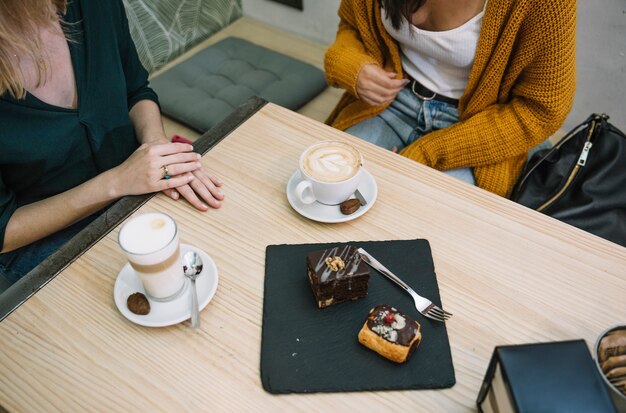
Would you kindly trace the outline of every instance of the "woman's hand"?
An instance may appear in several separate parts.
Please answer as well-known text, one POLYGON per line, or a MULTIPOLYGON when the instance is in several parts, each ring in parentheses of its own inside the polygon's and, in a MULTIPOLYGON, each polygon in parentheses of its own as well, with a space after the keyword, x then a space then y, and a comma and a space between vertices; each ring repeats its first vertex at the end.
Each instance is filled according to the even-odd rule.
MULTIPOLYGON (((178 200, 181 196, 197 209, 203 211, 209 210, 209 206, 213 208, 219 208, 224 197, 220 189, 223 183, 220 179, 213 175, 208 173, 201 167, 191 172, 193 180, 163 190, 163 193, 174 200, 178 200)), ((168 144, 168 140, 163 135, 154 137, 151 141, 168 144)), ((168 171, 173 175, 169 166, 168 171)))
POLYGON ((190 203, 199 210, 206 211, 209 206, 213 208, 219 208, 224 197, 220 189, 222 185, 222 181, 215 176, 208 173, 201 168, 193 172, 195 179, 188 184, 183 185, 174 189, 165 190, 164 193, 175 200, 179 199, 181 195, 190 203))
POLYGON ((356 89, 360 99, 372 106, 377 106, 382 105, 393 100, 399 92, 410 80, 404 79, 395 79, 396 74, 391 72, 385 72, 382 68, 375 64, 368 64, 363 66, 358 75, 356 89))
MULTIPOLYGON (((199 161, 201 155, 191 152, 194 148, 190 145, 178 143, 170 143, 163 130, 159 108, 152 100, 142 100, 133 106, 130 112, 130 116, 139 142, 144 144, 171 147, 171 145, 184 145, 192 160, 180 161, 190 165, 183 165, 176 163, 177 159, 160 160, 156 164, 158 174, 145 180, 151 182, 150 192, 163 191, 166 195, 175 200, 179 199, 181 196, 196 208, 203 211, 208 210, 209 206, 219 208, 224 197, 219 188, 222 184, 220 180, 204 171, 199 161), (171 179, 163 179, 163 165, 167 165, 171 179)), ((153 166, 152 172, 156 171, 153 166)))
POLYGON ((210 207, 219 208, 224 197, 220 189, 222 183, 220 179, 204 171, 200 162, 201 156, 193 151, 193 146, 188 144, 168 142, 164 136, 157 136, 142 145, 120 167, 123 178, 118 181, 125 186, 116 192, 119 196, 156 192, 161 191, 174 200, 178 200, 181 196, 197 209, 205 211, 210 207), (164 179, 164 170, 163 166, 167 166, 168 173, 172 175, 170 179, 164 179))
POLYGON ((195 178, 193 173, 201 168, 200 155, 194 152, 192 145, 180 143, 158 143, 142 144, 126 161, 114 169, 116 178, 113 183, 112 191, 114 197, 129 195, 135 195, 156 192, 187 185, 195 178), (167 172, 171 175, 171 179, 165 179, 165 165, 167 168, 167 172))

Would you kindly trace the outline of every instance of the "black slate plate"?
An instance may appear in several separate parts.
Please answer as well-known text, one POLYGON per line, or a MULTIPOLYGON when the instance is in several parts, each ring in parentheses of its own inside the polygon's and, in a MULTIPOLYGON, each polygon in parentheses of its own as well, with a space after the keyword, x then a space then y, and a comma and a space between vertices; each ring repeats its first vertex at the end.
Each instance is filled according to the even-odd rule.
MULTIPOLYGON (((410 296, 372 268, 368 296, 355 301, 339 304, 323 309, 318 309, 306 275, 306 256, 309 252, 345 244, 331 244, 271 245, 266 248, 266 261, 261 358, 261 377, 264 389, 271 393, 294 393, 449 388, 455 384, 455 376, 445 324, 427 319, 417 311, 410 296), (410 315, 421 324, 423 337, 420 346, 407 363, 399 364, 389 361, 358 343, 357 335, 371 308, 383 303, 391 305, 410 315)), ((414 240, 353 242, 348 244, 362 247, 422 295, 441 305, 435 273, 428 240, 414 240)))

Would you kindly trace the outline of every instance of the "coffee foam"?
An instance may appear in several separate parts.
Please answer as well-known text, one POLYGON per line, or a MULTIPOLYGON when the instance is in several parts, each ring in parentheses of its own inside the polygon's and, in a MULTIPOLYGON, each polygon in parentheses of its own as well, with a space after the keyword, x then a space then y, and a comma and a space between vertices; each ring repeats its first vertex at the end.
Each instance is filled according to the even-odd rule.
MULTIPOLYGON (((119 233, 119 242, 121 247, 128 253, 134 255, 145 255, 160 251, 158 255, 157 262, 172 254, 162 250, 169 245, 173 250, 178 247, 177 243, 170 245, 177 234, 176 225, 172 218, 162 213, 145 213, 132 218, 124 224, 119 233)), ((141 264, 147 265, 152 264, 151 262, 141 262, 141 264)), ((154 261, 150 259, 146 261, 154 261)), ((145 261, 141 259, 138 261, 145 261)))
POLYGON ((340 182, 349 179, 355 175, 361 166, 361 159, 359 153, 353 148, 345 144, 338 142, 330 142, 316 145, 310 148, 303 154, 301 164, 304 173, 315 180, 326 182, 340 182))

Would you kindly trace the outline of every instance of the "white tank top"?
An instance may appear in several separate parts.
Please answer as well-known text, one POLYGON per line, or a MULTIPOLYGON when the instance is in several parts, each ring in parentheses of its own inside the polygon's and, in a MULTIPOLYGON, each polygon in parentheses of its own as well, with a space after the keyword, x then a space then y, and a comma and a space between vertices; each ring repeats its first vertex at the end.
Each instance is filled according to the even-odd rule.
POLYGON ((382 10, 383 24, 388 33, 399 43, 403 69, 410 76, 432 91, 445 96, 457 99, 462 95, 466 87, 473 64, 484 12, 484 8, 481 12, 462 25, 451 30, 434 32, 420 29, 410 23, 406 19, 402 19, 402 24, 398 31, 394 29, 384 10, 382 10))

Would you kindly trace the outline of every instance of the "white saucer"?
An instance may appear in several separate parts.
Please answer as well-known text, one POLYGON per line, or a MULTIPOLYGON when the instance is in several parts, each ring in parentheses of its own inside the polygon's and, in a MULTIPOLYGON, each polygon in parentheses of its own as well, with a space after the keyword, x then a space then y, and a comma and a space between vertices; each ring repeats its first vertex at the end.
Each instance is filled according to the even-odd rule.
MULTIPOLYGON (((131 312, 127 307, 127 300, 130 295, 136 292, 145 293, 143 286, 128 262, 119 273, 114 286, 114 300, 119 311, 129 320, 140 325, 151 327, 161 327, 176 324, 191 318, 191 296, 192 288, 186 285, 180 296, 168 302, 158 302, 148 298, 150 305, 150 312, 146 315, 138 315, 131 312)), ((196 280, 199 307, 200 311, 205 308, 215 294, 218 283, 218 275, 216 266, 212 259, 203 251, 187 244, 180 244, 181 257, 190 250, 196 251, 202 259, 203 268, 196 280)), ((184 283, 191 283, 187 278, 184 283)))
POLYGON ((325 223, 337 223, 349 221, 357 218, 363 215, 372 207, 376 200, 377 196, 377 185, 373 175, 364 169, 362 179, 358 188, 367 203, 365 206, 361 206, 355 213, 348 215, 342 214, 338 205, 332 206, 315 202, 311 204, 304 204, 297 198, 294 192, 297 185, 301 180, 300 172, 296 171, 291 177, 288 182, 286 190, 288 201, 294 210, 303 216, 312 220, 325 223))

